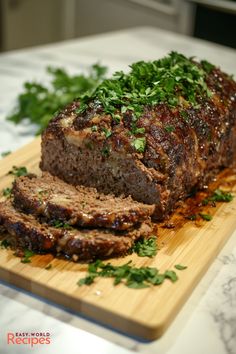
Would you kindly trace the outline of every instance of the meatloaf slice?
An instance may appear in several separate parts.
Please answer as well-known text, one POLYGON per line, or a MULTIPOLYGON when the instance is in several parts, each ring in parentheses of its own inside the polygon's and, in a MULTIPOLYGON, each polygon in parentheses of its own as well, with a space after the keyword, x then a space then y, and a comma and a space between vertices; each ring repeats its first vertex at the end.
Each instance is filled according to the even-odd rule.
POLYGON ((15 238, 15 243, 18 247, 32 250, 39 253, 44 253, 53 252, 62 254, 75 260, 90 260, 96 258, 104 258, 116 256, 123 256, 131 249, 135 241, 142 237, 148 237, 152 230, 150 224, 144 223, 138 225, 128 231, 123 231, 119 232, 106 229, 90 229, 56 228, 44 223, 40 223, 34 216, 26 214, 14 208, 10 201, 0 203, 0 224, 9 234, 15 238))
POLYGON ((177 201, 186 197, 193 189, 205 187, 222 168, 229 166, 236 158, 236 82, 218 68, 205 61, 197 62, 178 53, 172 53, 165 58, 151 62, 132 63, 130 73, 118 72, 110 79, 103 81, 92 95, 82 97, 65 107, 49 124, 42 137, 42 149, 41 168, 72 184, 80 184, 95 187, 104 193, 125 194, 141 202, 156 205, 155 216, 160 219, 173 210, 177 201))
POLYGON ((31 214, 43 216, 48 220, 60 220, 72 225, 79 225, 85 227, 102 227, 120 230, 126 230, 134 225, 143 221, 149 217, 154 211, 154 205, 149 205, 136 202, 129 197, 115 197, 112 195, 99 194, 96 189, 80 186, 74 187, 53 176, 48 173, 44 173, 42 177, 32 176, 31 175, 17 178, 14 183, 13 190, 14 204, 19 208, 31 214))

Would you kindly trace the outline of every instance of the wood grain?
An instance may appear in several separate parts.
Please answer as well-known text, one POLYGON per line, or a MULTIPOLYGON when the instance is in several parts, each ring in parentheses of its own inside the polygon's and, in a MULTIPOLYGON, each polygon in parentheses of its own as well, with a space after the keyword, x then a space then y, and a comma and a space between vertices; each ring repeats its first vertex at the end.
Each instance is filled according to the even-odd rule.
MULTIPOLYGON (((236 197, 231 203, 217 203, 216 207, 210 209, 210 213, 214 216, 211 222, 202 221, 200 222, 186 221, 182 214, 191 209, 189 202, 176 211, 169 223, 173 222, 176 228, 170 229, 163 228, 163 224, 159 226, 159 232, 158 241, 160 249, 155 259, 141 258, 136 255, 131 255, 124 258, 111 260, 114 265, 122 264, 132 259, 136 266, 152 266, 164 271, 168 269, 174 269, 174 264, 182 264, 188 267, 185 271, 176 271, 180 279, 174 284, 167 280, 162 286, 136 290, 127 288, 123 285, 113 286, 111 279, 100 279, 90 286, 78 287, 77 281, 86 275, 87 264, 77 264, 64 260, 55 258, 51 255, 37 255, 32 258, 32 262, 27 264, 21 263, 20 259, 14 256, 12 250, 0 249, 0 279, 74 310, 76 313, 80 313, 130 335, 134 335, 151 340, 161 336, 167 328, 222 247, 236 227, 236 197), (44 269, 49 263, 53 267, 49 270, 44 269)), ((0 190, 11 185, 13 177, 6 174, 14 166, 26 166, 30 172, 39 173, 40 145, 40 140, 38 137, 30 144, 6 157, 0 161, 0 190)), ((236 192, 235 184, 236 176, 232 172, 225 174, 221 181, 221 185, 236 192)))

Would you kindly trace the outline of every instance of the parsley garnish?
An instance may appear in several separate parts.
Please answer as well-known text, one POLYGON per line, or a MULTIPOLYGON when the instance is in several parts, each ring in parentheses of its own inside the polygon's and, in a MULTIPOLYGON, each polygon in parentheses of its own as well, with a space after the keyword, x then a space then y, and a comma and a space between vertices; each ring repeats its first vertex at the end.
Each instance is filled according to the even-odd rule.
POLYGON ((145 151, 146 142, 146 138, 144 137, 140 138, 138 138, 134 140, 131 144, 136 150, 136 151, 141 152, 141 153, 145 151))
POLYGON ((24 251, 24 256, 21 260, 21 263, 30 263, 31 261, 31 257, 34 256, 34 252, 30 250, 26 249, 24 251))
POLYGON ((10 247, 11 246, 10 242, 6 239, 2 241, 1 240, 0 246, 1 244, 1 248, 5 248, 6 249, 10 247))
POLYGON ((110 154, 110 147, 108 146, 104 146, 101 151, 102 155, 106 157, 108 157, 110 154))
POLYGON ((96 125, 93 125, 91 128, 92 133, 93 132, 97 132, 98 129, 96 125))
POLYGON ((176 282, 178 279, 178 277, 176 273, 174 272, 176 271, 168 270, 164 273, 165 278, 167 278, 171 280, 172 282, 176 282))
POLYGON ((98 260, 88 266, 88 275, 84 278, 79 280, 78 283, 79 286, 92 284, 97 277, 103 277, 114 278, 114 285, 123 284, 130 288, 137 289, 150 287, 152 285, 156 286, 162 284, 165 279, 169 279, 173 282, 177 281, 178 278, 175 272, 176 271, 168 270, 165 273, 161 274, 157 268, 149 267, 142 267, 138 268, 133 266, 131 261, 123 265, 119 266, 114 266, 110 263, 106 264, 99 260, 98 260))
POLYGON ((199 215, 203 220, 207 221, 211 221, 212 219, 212 215, 209 214, 199 213, 199 215))
POLYGON ((45 268, 47 270, 53 269, 52 268, 52 264, 48 264, 45 268))
POLYGON ((145 132, 145 128, 143 127, 139 128, 134 124, 132 125, 131 134, 137 135, 135 134, 144 134, 145 132))
POLYGON ((157 253, 157 238, 154 236, 147 239, 142 239, 136 242, 133 248, 133 251, 139 255, 137 256, 144 257, 154 257, 157 253))
POLYGON ((191 214, 193 215, 185 216, 186 219, 193 221, 197 219, 197 215, 195 214, 191 214))
POLYGON ((192 59, 176 52, 171 52, 169 55, 162 59, 151 62, 140 61, 131 65, 131 71, 127 74, 122 71, 116 73, 109 79, 103 80, 93 92, 89 95, 83 95, 79 97, 81 104, 80 113, 84 112, 90 103, 95 102, 103 107, 104 112, 110 115, 115 119, 119 111, 123 114, 130 113, 134 122, 138 119, 143 112, 145 106, 153 106, 161 103, 165 103, 172 107, 182 104, 183 98, 191 107, 198 108, 198 97, 202 97, 209 98, 212 94, 207 85, 206 78, 209 72, 210 64, 204 61, 200 64, 195 63, 192 59))
POLYGON ((12 152, 10 151, 4 151, 6 152, 2 152, 1 155, 3 157, 9 156, 8 155, 12 152))
POLYGON ((24 176, 26 176, 28 173, 27 168, 23 166, 24 167, 20 167, 14 166, 13 165, 12 170, 11 170, 7 173, 15 176, 17 177, 24 176))
POLYGON ((106 138, 109 138, 112 134, 113 133, 109 130, 105 128, 103 128, 103 132, 104 132, 106 138))
POLYGON ((186 123, 187 122, 189 121, 189 116, 187 112, 183 110, 184 111, 180 111, 180 114, 186 123))
POLYGON ((69 224, 59 220, 54 220, 49 224, 52 226, 56 228, 58 228, 71 229, 71 225, 69 225, 69 224))
POLYGON ((165 126, 165 130, 169 133, 173 132, 175 129, 175 127, 170 125, 169 126, 165 126))
POLYGON ((211 73, 212 71, 215 67, 215 66, 208 62, 209 61, 203 60, 202 59, 201 64, 203 68, 207 73, 211 73))
MULTIPOLYGON (((91 93, 99 84, 105 76, 107 68, 98 64, 94 64, 89 70, 87 75, 82 74, 71 76, 64 69, 48 67, 47 72, 51 77, 51 81, 49 87, 35 82, 26 82, 24 85, 24 91, 18 96, 16 108, 12 114, 7 117, 7 119, 17 124, 21 123, 23 119, 28 119, 32 123, 37 125, 39 129, 38 134, 47 126, 49 121, 56 112, 72 101, 78 96, 91 93)), ((81 108, 86 109, 87 105, 82 103, 81 108)))
POLYGON ((233 200, 233 195, 229 192, 224 191, 220 189, 216 189, 212 195, 208 198, 204 199, 202 202, 203 205, 207 205, 210 202, 229 202, 233 200))
POLYGON ((180 264, 176 264, 174 267, 178 270, 183 270, 187 269, 187 266, 182 265, 180 264))
POLYGON ((12 188, 6 187, 8 188, 4 188, 2 192, 4 194, 2 195, 8 198, 11 196, 12 192, 12 188))

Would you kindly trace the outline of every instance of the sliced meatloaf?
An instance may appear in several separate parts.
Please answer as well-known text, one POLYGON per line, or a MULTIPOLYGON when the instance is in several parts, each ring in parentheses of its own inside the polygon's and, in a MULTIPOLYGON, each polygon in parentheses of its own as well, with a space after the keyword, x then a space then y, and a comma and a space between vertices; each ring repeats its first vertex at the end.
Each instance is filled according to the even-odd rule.
POLYGON ((121 72, 117 73, 109 80, 102 82, 94 92, 71 103, 52 120, 42 136, 42 149, 41 168, 74 185, 81 184, 98 188, 98 192, 130 195, 138 201, 156 205, 155 216, 160 219, 173 209, 177 200, 188 196, 193 188, 203 188, 221 169, 230 165, 235 160, 236 144, 236 84, 231 77, 224 73, 220 69, 205 61, 197 62, 178 53, 172 53, 164 59, 151 62, 141 62, 131 65, 131 71, 127 74, 121 72))
POLYGON ((66 256, 71 257, 75 260, 90 260, 94 258, 105 258, 115 256, 123 256, 131 249, 135 241, 141 237, 148 237, 152 230, 149 223, 142 223, 133 228, 128 231, 119 232, 106 229, 88 229, 56 228, 44 223, 40 223, 34 216, 23 213, 14 208, 10 201, 0 203, 0 226, 4 228, 10 235, 14 237, 16 246, 22 248, 26 248, 41 253, 53 252, 62 254, 66 256))
POLYGON ((79 225, 85 227, 102 227, 120 230, 126 230, 134 225, 143 221, 149 217, 154 211, 154 206, 136 202, 129 197, 114 197, 114 195, 105 195, 97 192, 96 189, 82 186, 74 187, 45 172, 42 177, 32 176, 25 176, 16 179, 13 186, 13 192, 14 204, 19 208, 31 214, 43 216, 48 220, 60 220, 72 225, 79 225))

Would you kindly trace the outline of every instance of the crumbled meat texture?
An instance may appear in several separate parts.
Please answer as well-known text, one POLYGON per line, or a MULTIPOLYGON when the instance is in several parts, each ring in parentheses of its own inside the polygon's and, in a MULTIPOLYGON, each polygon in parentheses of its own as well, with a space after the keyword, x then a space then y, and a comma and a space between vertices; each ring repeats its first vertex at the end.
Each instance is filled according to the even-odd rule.
POLYGON ((65 229, 52 227, 45 223, 40 223, 34 216, 26 214, 14 208, 10 201, 0 203, 0 224, 9 234, 15 238, 15 245, 21 249, 29 249, 39 253, 46 253, 51 252, 58 253, 77 260, 91 260, 95 258, 106 258, 125 255, 132 247, 135 241, 142 237, 148 237, 152 230, 150 222, 142 223, 127 231, 114 231, 106 229, 65 229))
POLYGON ((124 230, 129 228, 136 224, 141 222, 148 218, 154 211, 154 205, 149 205, 136 202, 129 198, 122 197, 118 198, 113 195, 109 195, 99 194, 95 189, 82 186, 74 187, 45 172, 42 177, 32 176, 24 176, 16 179, 13 186, 13 192, 14 204, 19 208, 31 214, 45 217, 48 220, 60 220, 71 225, 79 225, 85 227, 102 227, 120 230, 124 230))
POLYGON ((121 113, 122 119, 118 123, 108 114, 103 113, 95 107, 82 114, 75 113, 79 102, 74 102, 66 107, 56 118, 52 120, 42 136, 42 149, 41 168, 73 185, 81 184, 97 188, 99 192, 130 195, 137 201, 156 205, 155 214, 156 218, 161 219, 173 210, 177 200, 185 198, 193 188, 201 188, 208 183, 222 169, 233 163, 236 151, 236 84, 232 79, 215 67, 208 75, 206 82, 213 95, 209 98, 198 98, 198 108, 190 105, 183 107, 177 106, 173 108, 164 103, 153 106, 145 106, 142 114, 137 123, 138 128, 145 128, 145 134, 146 144, 144 152, 137 152, 131 144, 133 137, 130 133, 130 115, 121 113), (104 128, 112 133, 107 138, 104 133, 104 128), (171 131, 165 128, 171 125, 171 131), (97 130, 91 129, 96 124, 97 130), (181 114, 184 109, 185 117, 181 114))

